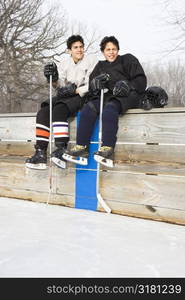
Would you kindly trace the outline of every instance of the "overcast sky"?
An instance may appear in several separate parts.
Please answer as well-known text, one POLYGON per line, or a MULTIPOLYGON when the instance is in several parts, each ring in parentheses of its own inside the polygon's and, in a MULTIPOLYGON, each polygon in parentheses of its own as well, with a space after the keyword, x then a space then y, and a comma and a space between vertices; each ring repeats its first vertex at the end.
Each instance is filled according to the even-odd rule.
MULTIPOLYGON (((61 4, 67 13, 69 21, 79 21, 87 25, 89 28, 94 27, 99 29, 103 37, 106 35, 114 35, 120 41, 120 55, 129 52, 135 55, 143 62, 154 62, 164 63, 173 59, 178 58, 185 61, 185 56, 183 53, 167 54, 166 49, 172 49, 174 42, 175 32, 172 26, 167 25, 167 18, 172 12, 172 7, 164 7, 164 2, 168 0, 89 0, 60 0, 61 4)), ((174 3, 173 7, 177 8, 178 6, 185 9, 185 0, 169 0, 174 3)))

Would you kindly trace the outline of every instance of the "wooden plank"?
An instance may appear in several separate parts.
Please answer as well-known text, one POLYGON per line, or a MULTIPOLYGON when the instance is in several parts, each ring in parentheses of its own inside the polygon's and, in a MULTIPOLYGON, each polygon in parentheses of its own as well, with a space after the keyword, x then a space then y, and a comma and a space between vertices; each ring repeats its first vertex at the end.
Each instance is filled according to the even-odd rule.
MULTIPOLYGON (((101 172, 100 189, 102 197, 111 208, 113 213, 156 220, 185 225, 185 177, 162 176, 158 176, 139 174, 133 174, 113 172, 101 172)), ((103 211, 99 205, 99 210, 103 211)))
POLYGON ((1 117, 0 120, 0 139, 17 140, 31 140, 35 139, 35 118, 33 117, 24 117, 18 116, 20 117, 11 117, 13 118, 7 117, 1 117))
POLYGON ((9 118, 24 117, 34 117, 35 119, 37 112, 33 112, 31 113, 6 113, 0 114, 0 118, 9 118))
POLYGON ((128 162, 116 164, 115 165, 113 169, 103 166, 101 166, 101 170, 102 172, 106 172, 130 174, 143 174, 154 175, 180 177, 178 176, 185 177, 185 164, 177 164, 170 162, 169 164, 163 163, 158 164, 154 163, 151 163, 139 161, 134 163, 132 162, 128 162))
POLYGON ((171 112, 170 113, 180 112, 178 113, 185 112, 185 107, 170 107, 166 106, 162 108, 151 108, 153 109, 148 111, 141 109, 129 109, 127 112, 127 114, 152 114, 161 113, 163 114, 171 112))
POLYGON ((110 200, 114 202, 122 203, 130 203, 144 205, 154 206, 164 208, 172 209, 177 209, 185 211, 185 177, 162 176, 158 176, 141 174, 133 174, 113 172, 102 172, 101 177, 102 175, 101 186, 101 192, 104 199, 110 200))
MULTIPOLYGON (((127 165, 118 167, 122 170, 112 171, 101 171, 100 190, 103 197, 112 209, 113 213, 147 218, 155 220, 161 220, 170 222, 174 221, 180 224, 185 223, 185 178, 180 170, 176 170, 176 175, 166 176, 161 166, 157 171, 162 173, 158 176, 142 174, 142 169, 140 165, 139 168, 127 165)), ((0 163, 0 183, 1 189, 0 194, 1 196, 21 198, 29 200, 45 202, 47 201, 49 187, 48 170, 36 171, 38 170, 30 170, 24 167, 23 163, 23 159, 5 159, 1 158, 0 163)), ((60 204, 68 206, 74 206, 75 192, 75 169, 70 167, 66 170, 62 170, 54 167, 53 178, 53 196, 50 203, 60 204)), ((103 211, 100 205, 97 210, 103 211)), ((165 165, 164 170, 167 170, 165 165)))
MULTIPOLYGON (((126 115, 120 118, 119 123, 118 140, 115 151, 116 167, 112 170, 102 167, 100 185, 100 190, 103 197, 111 207, 114 214, 115 213, 181 224, 185 224, 185 174, 184 155, 185 119, 185 108, 166 108, 164 109, 155 109, 151 111, 135 110, 129 110, 126 115)), ((49 183, 48 170, 43 171, 30 170, 25 167, 25 156, 29 156, 33 154, 34 150, 33 146, 35 142, 35 114, 17 114, 13 118, 11 115, 0 115, 0 138, 8 141, 4 142, 0 141, 0 196, 13 197, 36 201, 46 202, 48 198, 49 183), (26 140, 31 140, 31 142, 26 142, 26 140)), ((64 170, 53 167, 53 194, 51 203, 69 206, 74 206, 75 192, 75 168, 73 164, 68 164, 68 169, 64 170)), ((73 144, 76 138, 76 119, 70 119, 70 139, 73 144)), ((99 205, 98 210, 103 211, 99 205)))
MULTIPOLYGON (((164 109, 154 109, 150 111, 146 111, 139 109, 133 109, 129 110, 125 115, 119 118, 119 125, 118 138, 119 142, 165 142, 167 139, 167 142, 172 141, 172 142, 181 143, 181 139, 185 136, 184 130, 185 124, 184 118, 185 114, 185 108, 166 108, 164 109)), ((36 122, 35 114, 25 114, 0 114, 0 139, 10 139, 14 140, 17 139, 21 140, 28 139, 35 139, 35 120, 36 122)), ((71 140, 75 140, 76 134, 76 120, 73 118, 69 119, 71 131, 71 140)))
MULTIPOLYGON (((35 117, 25 117, 18 116, 12 119, 9 117, 1 117, 0 120, 0 155, 15 156, 13 155, 22 156, 30 156, 35 152, 34 146, 35 142, 35 117), (15 130, 16 127, 16 132, 15 130)), ((69 123, 69 131, 70 139, 76 140, 76 118, 70 118, 69 123)), ((53 150, 55 147, 53 139, 53 150)))
MULTIPOLYGON (((147 113, 149 114, 141 113, 133 114, 129 113, 122 117, 120 117, 118 136, 118 142, 116 146, 116 159, 121 161, 130 160, 162 161, 171 161, 176 162, 176 157, 178 157, 177 162, 181 161, 183 157, 182 156, 184 145, 178 147, 178 144, 185 144, 185 113, 180 113, 175 112, 171 113, 162 114, 156 113, 147 113), (173 148, 165 145, 145 145, 145 143, 160 143, 175 144, 173 148), (144 143, 139 145, 136 143, 144 143)), ((26 140, 32 141, 32 148, 35 141, 35 117, 27 117, 3 118, 0 118, 0 138, 9 141, 0 143, 0 154, 6 153, 9 155, 31 155, 32 151, 30 145, 26 145, 26 140)), ((76 139, 76 119, 70 119, 70 141, 74 142, 76 139)))
POLYGON ((34 146, 35 142, 15 142, 10 141, 8 142, 0 142, 0 155, 5 157, 8 156, 23 156, 28 157, 32 155, 35 151, 34 146))
MULTIPOLYGON (((178 224, 185 225, 185 212, 174 209, 169 211, 168 209, 159 207, 154 211, 152 207, 142 205, 123 203, 120 210, 120 203, 117 202, 107 201, 111 207, 113 206, 112 213, 130 216, 133 217, 149 219, 157 221, 161 221, 173 223, 178 224)), ((4 187, 0 189, 0 196, 3 197, 17 198, 20 199, 33 201, 47 203, 48 195, 49 194, 41 192, 35 191, 30 191, 12 188, 4 187)), ((73 197, 68 195, 64 195, 52 194, 51 201, 50 199, 50 204, 55 204, 70 207, 74 207, 74 201, 73 197)), ((101 206, 97 210, 104 212, 101 206)))
MULTIPOLYGON (((152 162, 158 164, 164 163, 168 164, 172 163, 177 164, 183 164, 184 160, 184 154, 185 146, 179 146, 173 145, 169 146, 161 145, 124 145, 117 143, 115 150, 115 160, 117 165, 123 162, 132 162, 132 163, 140 161, 152 162)), ((0 155, 5 156, 23 156, 27 157, 32 156, 35 151, 34 146, 35 142, 13 142, 0 142, 0 155)), ((53 143, 53 149, 55 147, 53 143)))
MULTIPOLYGON (((185 225, 185 212, 174 209, 173 210, 165 208, 157 207, 157 210, 155 207, 151 206, 138 205, 138 204, 123 203, 108 201, 106 202, 111 206, 109 207, 113 207, 112 213, 128 216, 140 218, 148 219, 156 221, 160 221, 167 222, 175 224, 185 225)), ((100 207, 99 206, 99 210, 103 211, 104 210, 100 207)))
POLYGON ((163 114, 159 113, 153 114, 127 114, 119 119, 119 128, 117 137, 119 142, 146 143, 160 143, 185 144, 185 112, 181 113, 167 113, 163 114))
MULTIPOLYGON (((43 193, 48 193, 49 189, 49 168, 45 170, 37 170, 29 169, 25 167, 23 159, 18 159, 17 158, 6 160, 0 159, 0 183, 1 189, 6 188, 11 190, 15 189, 29 191, 27 192, 35 191, 43 193)), ((60 195, 66 195, 74 197, 75 193, 75 173, 74 169, 67 169, 63 170, 57 167, 53 166, 52 171, 52 176, 53 180, 52 182, 53 190, 52 188, 53 193, 60 195)))
MULTIPOLYGON (((163 108, 153 108, 153 109, 148 111, 141 109, 130 109, 127 111, 127 115, 128 113, 131 114, 148 114, 159 113, 180 112, 185 112, 185 107, 172 107, 166 106, 163 108)), ((33 112, 29 113, 6 113, 0 114, 0 118, 8 117, 12 118, 13 117, 32 117, 36 117, 37 112, 33 112)))
POLYGON ((135 162, 139 161, 152 162, 157 164, 162 163, 172 163, 183 164, 184 162, 184 156, 185 146, 179 146, 173 145, 169 146, 161 145, 123 145, 117 144, 115 150, 115 159, 117 163, 121 163, 125 161, 135 162))
MULTIPOLYGON (((48 199, 48 193, 40 192, 36 191, 32 191, 21 189, 19 189, 8 187, 3 186, 0 190, 0 197, 16 198, 19 199, 32 201, 36 202, 47 203, 48 199)), ((69 195, 61 195, 53 193, 51 196, 49 203, 49 204, 53 204, 65 206, 70 207, 74 207, 74 197, 69 195)))
MULTIPOLYGON (((35 134, 36 118, 32 116, 17 116, 15 117, 0 117, 0 140, 18 141, 22 141, 23 142, 29 140, 35 142, 35 134)), ((74 118, 70 118, 69 121, 69 126, 71 138, 75 139, 76 135, 76 119, 74 118)))

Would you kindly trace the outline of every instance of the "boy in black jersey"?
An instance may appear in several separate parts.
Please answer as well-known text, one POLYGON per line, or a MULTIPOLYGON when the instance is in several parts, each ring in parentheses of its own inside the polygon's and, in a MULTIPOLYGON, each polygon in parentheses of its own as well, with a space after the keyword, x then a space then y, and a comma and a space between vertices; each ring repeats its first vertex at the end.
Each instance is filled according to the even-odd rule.
POLYGON ((77 144, 70 150, 66 150, 63 156, 64 159, 81 164, 87 164, 88 150, 91 136, 95 123, 100 111, 100 93, 101 89, 104 89, 104 104, 102 116, 102 144, 100 150, 94 154, 94 159, 105 165, 112 167, 114 162, 112 160, 117 137, 119 114, 123 115, 128 109, 139 107, 140 100, 146 88, 147 79, 143 69, 137 58, 131 54, 119 55, 119 42, 114 36, 106 37, 101 41, 100 48, 105 58, 103 61, 99 61, 90 75, 89 80, 89 102, 85 105, 81 111, 79 124, 77 132, 77 144))

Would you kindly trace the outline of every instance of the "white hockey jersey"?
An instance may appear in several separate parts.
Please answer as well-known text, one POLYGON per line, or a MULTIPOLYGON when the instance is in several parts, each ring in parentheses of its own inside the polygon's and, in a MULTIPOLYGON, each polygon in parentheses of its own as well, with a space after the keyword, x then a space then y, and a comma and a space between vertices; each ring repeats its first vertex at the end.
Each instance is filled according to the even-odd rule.
POLYGON ((68 58, 63 60, 62 59, 60 63, 57 63, 58 70, 59 74, 59 78, 58 85, 60 87, 64 86, 68 83, 75 83, 77 86, 79 93, 80 96, 82 97, 88 92, 89 76, 92 71, 97 63, 98 62, 98 58, 97 58, 93 55, 85 55, 82 60, 81 60, 76 63, 74 61, 71 57, 68 58))

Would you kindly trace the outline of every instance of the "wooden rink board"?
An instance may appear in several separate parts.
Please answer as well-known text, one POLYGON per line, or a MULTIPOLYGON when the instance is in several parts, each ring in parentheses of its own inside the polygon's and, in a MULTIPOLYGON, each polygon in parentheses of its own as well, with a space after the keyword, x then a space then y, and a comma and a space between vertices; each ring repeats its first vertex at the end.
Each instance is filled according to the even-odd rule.
MULTIPOLYGON (((104 199, 111 208, 113 213, 157 220, 179 224, 185 224, 185 149, 185 108, 165 108, 163 109, 154 109, 150 111, 145 111, 138 109, 129 110, 126 115, 120 117, 117 144, 115 150, 115 159, 116 163, 114 169, 109 169, 105 167, 101 167, 100 179, 100 191, 104 199)), ((39 171, 27 169, 24 164, 26 157, 32 155, 34 150, 33 146, 35 142, 35 118, 36 114, 31 113, 29 114, 0 114, 0 196, 10 197, 42 202, 47 202, 49 185, 48 170, 39 171)), ((56 167, 52 167, 53 173, 53 192, 50 203, 73 207, 75 206, 75 174, 76 172, 75 165, 69 163, 67 170, 62 170, 56 167)), ((76 119, 72 119, 70 123, 70 142, 74 144, 76 136, 76 119)), ((99 204, 96 210, 104 211, 99 204)), ((88 171, 96 172, 96 169, 88 171)))

